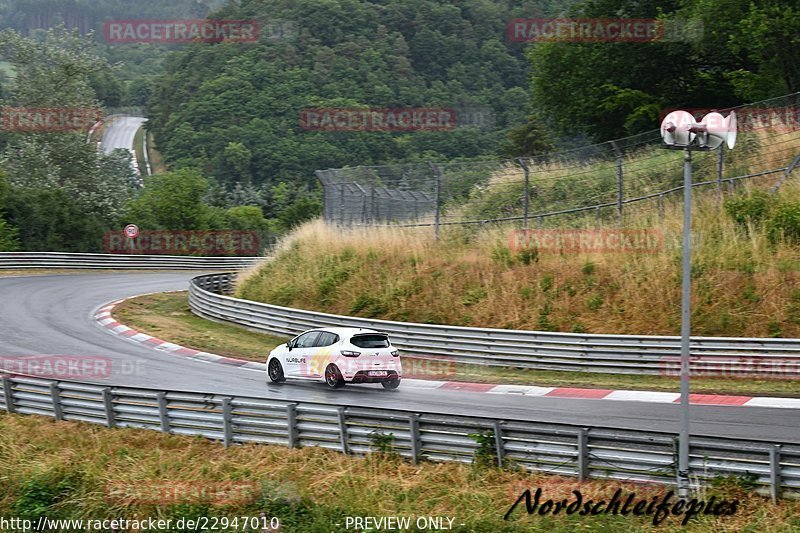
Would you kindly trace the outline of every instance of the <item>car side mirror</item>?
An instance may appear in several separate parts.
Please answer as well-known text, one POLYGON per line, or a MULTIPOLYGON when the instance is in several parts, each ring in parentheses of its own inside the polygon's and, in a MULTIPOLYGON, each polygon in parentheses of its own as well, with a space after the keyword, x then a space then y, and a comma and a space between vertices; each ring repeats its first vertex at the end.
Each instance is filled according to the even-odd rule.
POLYGON ((293 345, 291 341, 290 341, 286 343, 286 347, 287 347, 289 351, 291 351, 293 347, 293 345))

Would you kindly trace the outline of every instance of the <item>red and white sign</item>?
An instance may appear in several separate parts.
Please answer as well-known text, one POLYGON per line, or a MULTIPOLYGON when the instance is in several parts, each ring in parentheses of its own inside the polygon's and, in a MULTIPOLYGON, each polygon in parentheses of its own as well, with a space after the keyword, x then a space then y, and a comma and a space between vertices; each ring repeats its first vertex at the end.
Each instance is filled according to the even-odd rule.
POLYGON ((139 234, 139 227, 134 224, 130 224, 125 226, 124 230, 125 236, 131 239, 135 239, 139 234))

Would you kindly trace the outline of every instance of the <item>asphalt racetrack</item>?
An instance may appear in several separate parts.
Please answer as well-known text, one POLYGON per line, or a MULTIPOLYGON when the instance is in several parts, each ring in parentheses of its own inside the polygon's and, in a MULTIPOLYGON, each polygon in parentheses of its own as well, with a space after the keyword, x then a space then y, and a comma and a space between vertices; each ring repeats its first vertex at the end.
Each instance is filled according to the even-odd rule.
MULTIPOLYGON (((263 372, 184 359, 112 335, 94 321, 93 314, 100 307, 113 300, 145 293, 187 289, 189 280, 199 272, 180 273, 103 273, 17 277, 0 277, 0 358, 40 354, 87 355, 109 358, 112 370, 108 375, 78 380, 115 385, 261 397, 285 400, 322 402, 334 405, 397 408, 454 415, 482 415, 496 418, 678 432, 678 404, 572 399, 427 389, 401 385, 396 391, 386 391, 379 385, 349 385, 340 390, 331 390, 323 383, 293 382, 269 385, 263 372)), ((697 405, 691 407, 692 435, 738 437, 784 443, 800 443, 800 409, 697 405)))

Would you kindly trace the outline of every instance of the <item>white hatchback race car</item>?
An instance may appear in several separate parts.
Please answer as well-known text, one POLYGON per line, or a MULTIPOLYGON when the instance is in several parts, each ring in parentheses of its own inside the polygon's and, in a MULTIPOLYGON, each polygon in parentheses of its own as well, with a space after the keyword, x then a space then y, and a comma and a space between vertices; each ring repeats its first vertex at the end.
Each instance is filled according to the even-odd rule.
POLYGON ((267 361, 267 374, 271 382, 281 382, 288 378, 295 378, 326 382, 331 388, 340 388, 346 383, 381 383, 385 389, 395 389, 399 386, 402 376, 402 369, 398 350, 392 346, 387 334, 369 329, 336 327, 309 330, 272 350, 267 361))

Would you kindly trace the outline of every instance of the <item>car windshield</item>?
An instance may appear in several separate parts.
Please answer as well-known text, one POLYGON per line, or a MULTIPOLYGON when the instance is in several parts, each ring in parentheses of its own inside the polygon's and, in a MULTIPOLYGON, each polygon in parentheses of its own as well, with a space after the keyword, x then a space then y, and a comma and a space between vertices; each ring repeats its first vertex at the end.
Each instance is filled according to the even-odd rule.
POLYGON ((383 334, 361 334, 352 337, 350 341, 352 344, 360 348, 388 348, 390 345, 388 336, 383 334))

